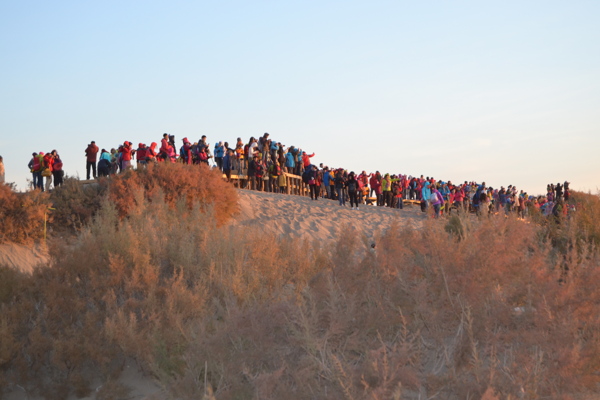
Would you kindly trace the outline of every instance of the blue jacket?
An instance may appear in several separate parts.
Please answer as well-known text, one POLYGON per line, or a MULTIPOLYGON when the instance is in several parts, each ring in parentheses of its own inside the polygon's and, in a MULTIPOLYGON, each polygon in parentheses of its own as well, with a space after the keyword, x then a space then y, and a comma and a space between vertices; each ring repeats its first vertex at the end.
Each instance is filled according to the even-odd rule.
POLYGON ((286 153, 286 162, 285 166, 290 168, 294 168, 295 166, 295 161, 294 156, 291 152, 287 152, 289 153, 286 153))
POLYGON ((223 170, 231 170, 232 165, 230 157, 228 153, 223 159, 223 170))
POLYGON ((323 182, 324 186, 330 186, 332 178, 330 174, 330 171, 323 171, 323 182))
POLYGON ((427 181, 426 180, 423 184, 422 189, 422 199, 426 201, 427 201, 431 198, 431 194, 430 183, 427 181))
POLYGON ((224 146, 222 145, 220 146, 216 145, 214 149, 214 157, 223 157, 224 153, 224 146))

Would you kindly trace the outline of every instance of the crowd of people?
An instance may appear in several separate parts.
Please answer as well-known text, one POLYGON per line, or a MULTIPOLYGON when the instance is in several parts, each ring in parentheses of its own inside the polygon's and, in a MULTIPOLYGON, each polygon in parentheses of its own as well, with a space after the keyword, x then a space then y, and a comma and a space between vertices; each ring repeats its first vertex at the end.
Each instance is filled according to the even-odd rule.
POLYGON ((44 191, 50 190, 52 184, 56 187, 62 186, 64 174, 63 167, 63 163, 57 151, 53 150, 48 153, 41 152, 37 153, 36 152, 32 153, 32 157, 28 164, 29 169, 32 174, 32 183, 33 187, 44 191))
MULTIPOLYGON (((110 176, 134 167, 143 168, 150 163, 175 162, 212 165, 222 171, 228 181, 232 181, 232 173, 244 178, 236 180, 242 188, 261 191, 287 193, 288 174, 300 176, 307 188, 312 200, 327 199, 336 200, 341 207, 349 203, 350 209, 357 210, 361 204, 402 209, 405 201, 418 202, 423 212, 431 208, 435 217, 451 212, 473 212, 483 215, 491 213, 515 213, 524 218, 532 207, 538 208, 545 215, 566 212, 565 202, 569 199, 569 182, 548 184, 546 196, 531 196, 512 185, 498 188, 488 187, 485 183, 467 182, 457 184, 428 177, 400 174, 355 172, 313 164, 311 159, 314 155, 294 146, 287 147, 272 139, 268 132, 257 138, 251 136, 247 143, 238 137, 234 145, 220 141, 215 144, 212 151, 205 135, 195 142, 183 138, 178 150, 174 136, 164 133, 159 145, 156 141, 148 145, 140 142, 136 149, 130 141, 109 150, 100 149, 93 140, 85 149, 86 161, 86 179, 110 176)), ((51 153, 34 153, 29 165, 33 176, 33 186, 42 190, 49 190, 51 185, 60 186, 63 177, 62 162, 54 149, 51 153)))

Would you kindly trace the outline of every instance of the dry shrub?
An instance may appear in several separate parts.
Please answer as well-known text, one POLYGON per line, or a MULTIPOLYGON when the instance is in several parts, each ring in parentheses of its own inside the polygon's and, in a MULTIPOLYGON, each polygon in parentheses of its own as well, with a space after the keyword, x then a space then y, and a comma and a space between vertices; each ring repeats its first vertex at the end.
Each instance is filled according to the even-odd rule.
POLYGON ((64 181, 63 185, 53 190, 50 197, 52 203, 53 227, 56 229, 69 229, 78 231, 88 224, 99 209, 101 201, 106 192, 109 183, 107 179, 101 179, 97 182, 89 184, 83 184, 77 178, 67 177, 64 181))
MULTIPOLYGON (((175 397, 183 399, 212 398, 226 399, 249 398, 385 399, 450 398, 562 398, 588 395, 597 390, 600 347, 600 295, 595 288, 600 272, 600 254, 590 246, 573 247, 560 259, 544 227, 505 217, 453 222, 454 226, 468 226, 457 241, 456 228, 448 232, 439 220, 429 220, 421 230, 404 230, 396 226, 377 239, 377 248, 365 250, 365 242, 346 229, 336 244, 320 247, 310 242, 284 240, 260 231, 260 227, 216 226, 214 212, 184 199, 168 198, 159 185, 148 194, 132 173, 121 178, 132 182, 131 202, 127 204, 127 218, 121 218, 119 205, 105 199, 91 225, 83 229, 75 245, 54 251, 55 268, 38 270, 31 277, 7 274, 12 290, 0 285, 0 368, 7 384, 17 382, 58 397, 67 393, 86 393, 86 384, 98 373, 109 380, 127 358, 133 358, 141 369, 159 379, 175 397)), ((555 232, 576 243, 578 231, 565 221, 555 232)))
MULTIPOLYGON (((572 258, 567 283, 561 283, 562 269, 552 263, 550 243, 539 240, 538 227, 513 218, 493 218, 469 222, 468 234, 458 241, 434 220, 419 231, 389 230, 377 243, 376 251, 357 258, 361 241, 344 237, 332 249, 332 259, 302 288, 300 297, 263 296, 239 301, 232 297, 213 306, 213 318, 201 320, 185 355, 185 373, 171 386, 180 398, 197 398, 210 388, 222 399, 247 398, 282 398, 375 399, 440 397, 453 399, 489 397, 492 392, 496 398, 559 398, 566 394, 583 395, 593 392, 598 384, 599 303, 592 283, 598 280, 598 253, 587 253, 585 258, 572 258)), ((277 255, 285 260, 285 252, 277 255)), ((262 286, 248 288, 256 291, 262 286)))
POLYGON ((18 193, 13 190, 12 186, 8 185, 0 185, 0 243, 5 242, 28 243, 35 239, 43 237, 44 217, 49 205, 47 194, 36 190, 23 193, 18 193))
POLYGON ((231 218, 237 209, 237 195, 233 186, 224 181, 220 172, 203 165, 191 165, 162 163, 155 165, 150 165, 145 169, 131 170, 112 179, 109 191, 109 197, 116 206, 121 216, 128 214, 134 204, 137 194, 145 193, 147 199, 151 199, 157 191, 161 191, 166 202, 172 207, 183 198, 189 208, 194 204, 200 204, 206 207, 210 205, 214 208, 214 216, 219 226, 231 218))
POLYGON ((579 239, 592 244, 597 247, 600 246, 600 193, 593 195, 590 193, 576 192, 572 192, 569 202, 574 203, 576 210, 573 216, 574 220, 574 224, 577 228, 577 235, 579 239))

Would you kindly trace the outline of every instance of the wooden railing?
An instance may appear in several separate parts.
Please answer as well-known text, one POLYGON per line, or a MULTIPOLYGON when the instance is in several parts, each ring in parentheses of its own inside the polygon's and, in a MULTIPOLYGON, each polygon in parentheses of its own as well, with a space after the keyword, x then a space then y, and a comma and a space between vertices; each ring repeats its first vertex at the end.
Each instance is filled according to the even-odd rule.
MULTIPOLYGON (((310 194, 308 185, 304 184, 302 180, 301 176, 296 175, 285 172, 282 173, 286 176, 287 183, 285 191, 286 194, 298 195, 303 196, 307 196, 310 194)), ((247 175, 243 174, 230 174, 230 180, 234 185, 235 187, 242 188, 249 188, 249 183, 247 175)), ((267 191, 269 176, 262 177, 263 183, 263 191, 267 191)), ((227 179, 226 175, 224 173, 222 178, 227 179)))

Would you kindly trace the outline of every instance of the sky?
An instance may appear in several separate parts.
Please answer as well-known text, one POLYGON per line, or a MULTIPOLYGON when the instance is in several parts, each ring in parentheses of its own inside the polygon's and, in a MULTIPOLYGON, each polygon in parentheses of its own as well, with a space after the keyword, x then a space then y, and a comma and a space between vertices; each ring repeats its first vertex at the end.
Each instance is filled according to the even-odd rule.
POLYGON ((514 185, 530 194, 543 194, 547 184, 569 181, 572 189, 597 192, 600 186, 600 1, 328 1, 151 1, 57 1, 0 0, 0 152, 6 166, 6 180, 25 190, 31 177, 27 165, 33 152, 58 150, 67 174, 85 178, 85 149, 92 140, 107 150, 127 140, 135 144, 159 142, 164 132, 195 141, 206 134, 211 147, 218 141, 232 142, 269 132, 270 138, 315 154, 314 162, 348 170, 429 176, 440 180, 485 182, 491 187, 514 185))

